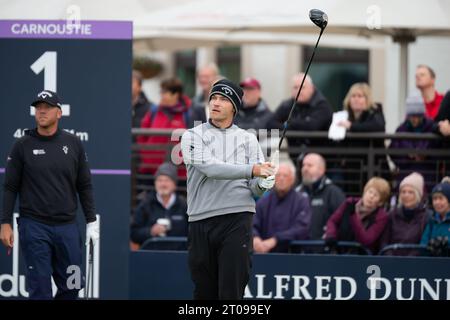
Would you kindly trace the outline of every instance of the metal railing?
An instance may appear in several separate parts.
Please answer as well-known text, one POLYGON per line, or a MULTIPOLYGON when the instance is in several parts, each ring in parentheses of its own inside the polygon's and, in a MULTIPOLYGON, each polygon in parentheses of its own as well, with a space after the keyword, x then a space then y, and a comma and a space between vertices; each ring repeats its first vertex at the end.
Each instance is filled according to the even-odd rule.
MULTIPOLYGON (((291 138, 304 138, 310 140, 311 145, 293 146, 279 150, 290 156, 294 154, 303 155, 307 153, 314 152, 321 154, 327 159, 327 175, 350 196, 361 194, 365 182, 372 176, 381 176, 391 181, 394 189, 400 178, 408 173, 408 169, 402 172, 402 168, 394 168, 392 158, 399 156, 406 157, 411 154, 416 154, 428 157, 422 163, 428 168, 422 173, 426 175, 426 182, 429 189, 441 180, 443 176, 450 175, 450 148, 418 149, 392 149, 380 147, 380 141, 385 142, 396 139, 417 140, 428 140, 434 143, 449 143, 450 139, 431 133, 398 133, 394 134, 376 133, 347 133, 346 139, 341 142, 347 144, 342 146, 330 140, 327 146, 314 146, 315 139, 325 140, 328 136, 327 132, 288 131, 286 137, 291 138), (350 147, 353 140, 358 146, 350 147), (361 146, 363 140, 365 145, 361 146)), ((140 157, 139 150, 164 150, 169 154, 174 145, 179 141, 175 138, 172 144, 156 144, 148 145, 132 144, 132 188, 131 192, 133 207, 139 200, 142 193, 153 189, 153 175, 146 173, 140 173, 137 169, 140 157)), ((132 135, 155 136, 172 136, 173 130, 169 129, 152 129, 132 128, 132 135)), ((178 184, 178 192, 186 193, 186 180, 182 176, 178 184)), ((179 137, 183 130, 178 128, 175 137, 179 137)), ((151 170, 155 171, 157 167, 152 167, 151 170)))
POLYGON ((367 255, 372 255, 371 251, 358 242, 346 241, 338 241, 335 245, 331 246, 327 244, 325 240, 296 240, 290 242, 289 249, 289 253, 314 254, 344 254, 367 255))
MULTIPOLYGON (((433 252, 425 245, 404 243, 397 243, 388 245, 382 248, 378 253, 374 253, 370 250, 358 242, 350 241, 337 241, 334 245, 330 245, 324 240, 295 240, 289 242, 288 253, 295 254, 320 254, 355 255, 373 255, 375 254, 383 256, 433 256, 433 252)), ((187 251, 188 247, 188 242, 187 237, 172 237, 156 237, 147 239, 140 247, 139 250, 176 251, 187 251)), ((447 250, 446 255, 442 256, 447 256, 450 250, 447 250)))
POLYGON ((378 254, 381 255, 402 255, 402 256, 406 255, 425 256, 430 256, 431 252, 430 251, 426 245, 414 244, 395 243, 393 244, 387 245, 380 250, 378 254))
POLYGON ((187 237, 154 237, 148 239, 140 246, 139 250, 158 250, 179 251, 187 251, 187 237))
MULTIPOLYGON (((343 254, 366 255, 370 255, 373 253, 358 242, 342 241, 337 242, 331 249, 324 240, 296 240, 289 243, 289 249, 288 253, 299 254, 343 254)), ((140 247, 139 250, 155 250, 178 251, 186 251, 188 247, 188 242, 186 237, 155 237, 147 239, 140 247)))

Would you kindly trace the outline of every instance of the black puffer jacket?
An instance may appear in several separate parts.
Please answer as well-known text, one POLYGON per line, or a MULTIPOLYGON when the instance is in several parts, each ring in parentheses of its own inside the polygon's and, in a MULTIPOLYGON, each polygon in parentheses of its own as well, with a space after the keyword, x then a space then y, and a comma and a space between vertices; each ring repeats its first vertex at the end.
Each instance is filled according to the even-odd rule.
POLYGON ((262 129, 268 129, 269 122, 273 116, 273 112, 269 108, 264 100, 260 99, 258 105, 254 107, 243 107, 239 108, 239 111, 234 120, 234 123, 239 127, 245 130, 249 129, 253 129, 257 130, 262 129))
MULTIPOLYGON (((332 120, 332 107, 320 91, 316 88, 313 95, 308 103, 296 103, 289 125, 288 130, 307 131, 328 131, 330 125, 332 120)), ((277 128, 282 130, 284 122, 287 120, 294 98, 290 98, 282 102, 276 111, 269 124, 270 128, 277 128)), ((316 145, 314 146, 327 144, 327 139, 320 139, 288 138, 289 147, 305 145, 307 146, 316 145)))
POLYGON ((187 205, 186 200, 182 197, 176 194, 176 199, 173 205, 167 209, 163 207, 156 197, 156 192, 150 192, 147 196, 138 206, 135 210, 132 223, 131 224, 131 240, 141 245, 146 239, 151 238, 150 229, 156 223, 159 218, 168 218, 171 222, 171 228, 167 235, 168 236, 187 236, 188 225, 187 220, 187 205))
POLYGON ((308 195, 312 211, 311 228, 311 240, 320 240, 324 234, 324 228, 328 219, 335 211, 346 199, 345 195, 339 187, 333 184, 331 180, 324 176, 311 187, 307 187, 301 184, 295 189, 298 192, 302 192, 308 195))

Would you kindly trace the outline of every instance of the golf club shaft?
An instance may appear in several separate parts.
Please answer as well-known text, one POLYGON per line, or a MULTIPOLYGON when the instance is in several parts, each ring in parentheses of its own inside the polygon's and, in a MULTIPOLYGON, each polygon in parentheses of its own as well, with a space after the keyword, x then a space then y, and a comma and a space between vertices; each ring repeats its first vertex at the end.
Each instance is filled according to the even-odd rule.
POLYGON ((292 115, 294 109, 301 92, 303 85, 309 70, 311 64, 315 54, 317 48, 321 37, 323 33, 324 29, 323 30, 322 28, 309 61, 305 72, 299 89, 291 107, 290 112, 287 119, 284 124, 283 129, 283 131, 279 142, 278 149, 280 149, 284 138, 286 133, 287 128, 292 115))
POLYGON ((87 271, 88 273, 86 278, 87 278, 85 289, 85 299, 89 299, 89 296, 93 297, 92 296, 90 291, 92 290, 93 270, 93 243, 92 239, 90 239, 88 247, 88 266, 87 271))

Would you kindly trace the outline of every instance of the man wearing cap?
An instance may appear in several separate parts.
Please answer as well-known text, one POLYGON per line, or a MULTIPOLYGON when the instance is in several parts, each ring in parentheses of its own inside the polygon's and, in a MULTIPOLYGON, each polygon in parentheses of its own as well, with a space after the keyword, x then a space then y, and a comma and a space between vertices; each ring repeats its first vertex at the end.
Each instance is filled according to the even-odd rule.
POLYGON ((262 129, 268 129, 268 123, 272 116, 272 113, 266 103, 261 96, 261 86, 259 81, 254 78, 247 78, 241 82, 240 85, 243 90, 243 102, 242 106, 238 111, 234 120, 234 123, 242 129, 253 129, 257 130, 262 129))
POLYGON ((250 274, 252 244, 252 217, 256 210, 254 196, 259 196, 274 185, 275 165, 264 161, 264 156, 255 136, 233 125, 233 119, 242 104, 243 90, 238 86, 225 78, 214 83, 209 96, 210 121, 188 130, 182 136, 181 145, 183 158, 187 168, 187 189, 189 232, 189 266, 194 286, 194 299, 241 299, 250 274))
POLYGON ((139 204, 135 210, 131 227, 131 240, 136 243, 141 244, 149 238, 167 236, 173 236, 186 237, 188 228, 187 223, 187 215, 186 217, 187 207, 186 200, 176 193, 177 182, 178 178, 176 165, 166 162, 160 165, 155 175, 155 191, 149 192, 145 199, 139 204))
POLYGON ((81 266, 81 240, 76 221, 77 193, 82 205, 87 224, 86 245, 91 239, 95 246, 99 236, 98 223, 96 219, 90 172, 87 158, 80 140, 75 136, 58 128, 58 122, 62 115, 60 100, 54 91, 44 90, 38 94, 33 103, 37 128, 26 131, 24 136, 15 142, 7 161, 4 184, 3 211, 1 215, 1 239, 4 245, 9 248, 13 247, 14 239, 12 228, 13 210, 18 193, 20 217, 18 220, 20 243, 27 267, 27 276, 26 281, 30 299, 52 299, 52 276, 58 289, 55 299, 76 299, 83 283, 72 288, 69 277, 73 275, 72 266, 81 266))
MULTIPOLYGON (((432 132, 433 126, 433 120, 425 116, 425 105, 421 96, 409 96, 406 101, 406 120, 396 129, 396 133, 402 133, 406 132, 415 133, 427 133, 432 132)), ((395 155, 391 155, 391 158, 395 163, 399 171, 397 177, 397 185, 409 174, 415 171, 420 173, 424 176, 425 180, 430 182, 434 180, 433 173, 435 170, 435 164, 431 163, 429 156, 426 162, 425 159, 425 155, 418 153, 403 156, 395 155)), ((422 140, 416 139, 412 140, 402 139, 393 139, 389 148, 393 150, 400 149, 405 149, 426 150, 434 147, 431 140, 422 140)), ((428 191, 430 191, 432 187, 426 186, 428 191)))

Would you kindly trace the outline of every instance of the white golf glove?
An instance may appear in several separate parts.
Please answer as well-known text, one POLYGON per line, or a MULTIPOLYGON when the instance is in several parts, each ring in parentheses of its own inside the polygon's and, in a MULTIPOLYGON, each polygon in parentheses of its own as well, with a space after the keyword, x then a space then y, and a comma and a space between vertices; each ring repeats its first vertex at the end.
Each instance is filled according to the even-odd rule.
POLYGON ((274 167, 275 167, 273 175, 276 175, 276 172, 277 174, 280 162, 279 156, 280 158, 279 151, 280 150, 276 150, 272 155, 271 158, 271 162, 274 167))
POLYGON ((86 241, 85 245, 87 246, 89 245, 89 241, 92 240, 94 248, 100 236, 99 233, 99 227, 97 219, 96 221, 89 223, 86 226, 86 241))
POLYGON ((268 177, 263 179, 260 178, 258 182, 258 184, 260 187, 260 188, 268 190, 273 188, 273 187, 275 183, 275 175, 272 175, 268 177))

